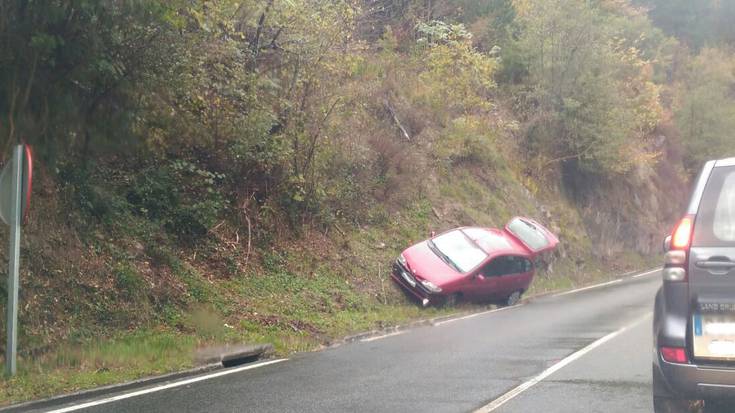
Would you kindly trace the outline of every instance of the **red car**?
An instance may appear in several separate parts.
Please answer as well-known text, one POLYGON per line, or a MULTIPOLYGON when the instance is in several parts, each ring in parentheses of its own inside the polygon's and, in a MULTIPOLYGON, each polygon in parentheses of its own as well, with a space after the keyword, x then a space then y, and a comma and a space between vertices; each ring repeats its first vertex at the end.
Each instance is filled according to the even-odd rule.
POLYGON ((554 249, 558 245, 559 239, 539 223, 529 218, 515 217, 502 230, 476 227, 463 227, 451 230, 409 247, 398 258, 394 265, 391 275, 395 281, 420 300, 424 306, 439 302, 452 306, 459 298, 478 301, 495 300, 510 305, 515 305, 531 283, 534 273, 534 258, 541 253, 554 249))

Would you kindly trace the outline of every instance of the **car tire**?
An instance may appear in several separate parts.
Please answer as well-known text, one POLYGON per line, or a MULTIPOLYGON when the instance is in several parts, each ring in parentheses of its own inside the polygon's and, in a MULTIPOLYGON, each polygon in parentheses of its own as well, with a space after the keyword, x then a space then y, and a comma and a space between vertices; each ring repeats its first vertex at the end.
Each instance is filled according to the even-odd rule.
POLYGON ((698 413, 702 412, 703 403, 699 401, 657 396, 653 396, 654 413, 698 413))
POLYGON ((693 412, 700 413, 702 410, 702 402, 679 398, 673 393, 669 389, 657 367, 653 364, 652 370, 653 405, 655 413, 676 413, 693 412))
POLYGON ((456 305, 460 298, 460 294, 458 293, 453 293, 446 297, 443 303, 443 306, 446 307, 450 308, 456 306, 456 305))
POLYGON ((512 306, 517 304, 520 300, 522 293, 521 289, 517 291, 515 291, 511 294, 505 299, 504 304, 506 306, 512 306))
POLYGON ((700 410, 690 410, 691 401, 676 397, 676 395, 669 390, 669 386, 665 383, 664 379, 661 375, 661 373, 656 365, 652 365, 653 391, 653 409, 654 413, 680 413, 692 411, 697 412, 700 410))
POLYGON ((700 410, 691 410, 691 405, 692 403, 688 400, 682 399, 678 399, 670 397, 653 396, 653 409, 654 413, 686 413, 691 411, 696 412, 700 410))

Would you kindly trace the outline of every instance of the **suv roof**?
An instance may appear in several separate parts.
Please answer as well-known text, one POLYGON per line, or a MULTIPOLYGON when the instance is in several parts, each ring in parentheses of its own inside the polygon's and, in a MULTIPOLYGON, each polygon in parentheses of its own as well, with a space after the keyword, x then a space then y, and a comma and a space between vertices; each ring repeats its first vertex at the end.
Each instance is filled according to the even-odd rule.
POLYGON ((722 167, 735 166, 735 157, 734 157, 720 159, 707 161, 703 167, 696 181, 696 185, 692 193, 687 210, 687 214, 695 215, 697 213, 708 179, 700 179, 704 176, 709 177, 712 171, 716 167, 722 167))
POLYGON ((731 158, 727 158, 716 160, 714 160, 715 164, 715 167, 726 166, 735 166, 735 157, 729 157, 731 158))

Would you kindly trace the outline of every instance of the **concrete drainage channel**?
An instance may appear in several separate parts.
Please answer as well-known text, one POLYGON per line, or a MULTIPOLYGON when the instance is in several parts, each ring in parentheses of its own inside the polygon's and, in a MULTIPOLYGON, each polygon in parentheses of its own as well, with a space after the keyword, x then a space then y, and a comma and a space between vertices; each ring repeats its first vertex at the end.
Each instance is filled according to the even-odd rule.
POLYGON ((166 382, 170 382, 226 368, 233 367, 253 362, 273 354, 273 347, 270 343, 260 345, 228 345, 201 349, 196 353, 195 360, 199 367, 178 372, 116 384, 54 397, 46 399, 22 403, 0 408, 0 412, 5 413, 45 409, 79 401, 95 398, 106 395, 145 387, 166 382))
POLYGON ((218 363, 227 368, 236 366, 255 361, 261 358, 271 355, 273 352, 273 347, 269 344, 261 345, 229 345, 206 348, 199 351, 196 357, 197 364, 204 365, 216 365, 218 363))

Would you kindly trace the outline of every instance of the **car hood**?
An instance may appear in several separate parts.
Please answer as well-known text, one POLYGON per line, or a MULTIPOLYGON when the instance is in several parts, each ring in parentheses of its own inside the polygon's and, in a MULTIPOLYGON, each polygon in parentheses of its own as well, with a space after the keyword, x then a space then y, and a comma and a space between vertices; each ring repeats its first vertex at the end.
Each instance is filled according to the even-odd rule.
POLYGON ((460 279, 464 276, 446 263, 429 248, 427 240, 407 248, 403 253, 409 267, 416 277, 430 281, 438 286, 460 279))

